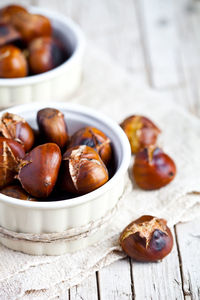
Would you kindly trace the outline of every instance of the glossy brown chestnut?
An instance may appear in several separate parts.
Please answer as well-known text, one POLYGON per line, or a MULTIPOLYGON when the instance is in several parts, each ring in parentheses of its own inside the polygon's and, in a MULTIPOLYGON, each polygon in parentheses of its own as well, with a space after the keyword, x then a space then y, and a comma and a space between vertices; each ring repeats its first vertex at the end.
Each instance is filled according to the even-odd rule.
POLYGON ((19 32, 12 26, 8 24, 1 24, 0 22, 0 46, 2 46, 9 43, 15 42, 21 39, 21 36, 19 32))
POLYGON ((96 128, 90 126, 82 128, 73 134, 71 138, 70 147, 72 147, 80 145, 86 145, 95 149, 98 153, 105 164, 108 165, 109 162, 111 158, 112 153, 110 140, 103 132, 96 128))
POLYGON ((47 17, 41 15, 31 14, 27 12, 21 11, 17 13, 16 13, 11 16, 10 23, 15 27, 17 31, 19 31, 22 37, 22 38, 27 44, 31 42, 34 38, 44 36, 50 36, 52 33, 52 29, 50 21, 47 17))
POLYGON ((49 37, 40 37, 35 39, 33 39, 28 48, 29 53, 28 60, 31 74, 38 74, 43 73, 52 69, 60 65, 64 60, 64 52, 59 42, 55 38, 49 37))
POLYGON ((162 259, 170 253, 172 249, 173 245, 173 239, 172 234, 170 230, 167 226, 166 220, 157 218, 152 216, 145 215, 134 221, 127 226, 123 231, 120 237, 120 243, 125 253, 132 258, 138 261, 149 262, 157 261, 162 259))
POLYGON ((11 185, 7 186, 0 190, 0 194, 1 193, 10 197, 16 198, 22 200, 32 201, 36 201, 36 199, 32 197, 20 186, 16 184, 11 185))
POLYGON ((5 45, 0 48, 0 78, 12 78, 25 77, 28 73, 28 69, 27 62, 24 55, 20 49, 12 45, 5 45))
POLYGON ((171 182, 174 178, 176 174, 176 166, 173 160, 159 148, 154 146, 150 146, 145 148, 136 154, 135 159, 133 166, 133 176, 138 186, 143 189, 148 190, 153 190, 158 189, 166 185, 171 182))
POLYGON ((96 189, 101 186, 108 181, 108 172, 103 162, 97 152, 92 148, 85 145, 77 146, 69 149, 64 153, 63 158, 60 176, 60 185, 62 190, 72 193, 79 194, 85 194, 90 192, 96 189))
POLYGON ((23 188, 31 195, 35 197, 42 198, 46 198, 52 191, 55 185, 57 178, 61 162, 61 153, 60 149, 56 144, 52 143, 48 143, 36 147, 30 152, 26 155, 20 165, 18 176, 18 178, 23 188))
POLYGON ((155 144, 157 140, 157 138, 161 131, 160 130, 152 121, 147 118, 143 116, 135 115, 134 115, 125 119, 121 124, 122 129, 124 130, 129 140, 131 147, 132 153, 135 154, 146 146, 155 144))
POLYGON ((23 7, 19 5, 15 5, 17 4, 14 5, 10 5, 6 6, 1 9, 0 10, 0 21, 6 22, 10 22, 12 16, 18 13, 23 12, 27 12, 27 10, 23 7))
POLYGON ((69 139, 67 127, 66 123, 64 119, 64 115, 59 110, 52 108, 45 108, 37 112, 37 121, 39 128, 40 134, 43 134, 42 135, 46 141, 55 143, 62 149, 66 146, 69 139))
POLYGON ((26 152, 30 150, 34 143, 34 133, 31 127, 30 126, 24 119, 17 115, 8 112, 3 114, 0 120, 0 134, 7 138, 13 139, 23 144, 24 148, 26 152))
POLYGON ((13 140, 2 137, 0 137, 0 188, 2 188, 7 185, 11 183, 14 179, 15 175, 17 174, 19 162, 25 155, 24 149, 23 148, 20 144, 13 140))

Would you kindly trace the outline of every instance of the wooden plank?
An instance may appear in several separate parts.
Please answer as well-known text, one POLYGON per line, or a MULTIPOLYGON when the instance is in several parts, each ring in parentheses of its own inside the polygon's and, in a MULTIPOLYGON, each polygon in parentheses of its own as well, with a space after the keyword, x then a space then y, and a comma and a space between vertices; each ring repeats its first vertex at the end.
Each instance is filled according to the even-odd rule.
POLYGON ((70 291, 69 295, 70 295, 69 299, 72 300, 96 300, 98 299, 97 284, 97 280, 95 272, 94 275, 91 276, 85 280, 84 281, 83 283, 70 289, 70 291))
POLYGON ((162 262, 152 263, 139 263, 132 261, 132 269, 134 286, 135 296, 136 300, 144 299, 149 300, 149 299, 156 300, 161 300, 176 299, 180 300, 184 298, 182 290, 182 285, 179 264, 178 254, 176 244, 175 242, 173 249, 169 256, 166 257, 162 262))
POLYGON ((163 1, 157 0, 142 0, 138 2, 139 6, 138 12, 140 15, 140 25, 142 29, 143 35, 143 42, 145 50, 147 66, 149 70, 149 74, 150 82, 152 86, 158 88, 162 88, 178 86, 182 81, 181 74, 179 68, 178 36, 176 30, 174 4, 174 0, 163 1))
POLYGON ((123 67, 130 72, 135 83, 143 86, 146 82, 145 66, 144 61, 143 51, 140 38, 140 32, 134 2, 131 0, 126 0, 126 4, 122 1, 104 0, 100 1, 96 0, 76 0, 60 1, 36 0, 37 5, 44 7, 52 8, 63 13, 71 18, 80 25, 86 35, 88 43, 91 47, 93 43, 97 47, 108 53, 110 57, 123 67))
POLYGON ((131 285, 132 287, 131 273, 130 266, 130 262, 128 258, 126 258, 118 261, 107 267, 100 270, 98 278, 99 278, 99 287, 100 299, 103 300, 114 300, 119 299, 128 300, 132 299, 132 290, 131 285))
POLYGON ((187 300, 189 299, 196 300, 200 299, 200 231, 199 226, 200 222, 200 218, 199 218, 191 222, 182 224, 178 224, 176 227, 177 239, 180 257, 183 282, 183 289, 187 300))
POLYGON ((180 55, 183 73, 184 78, 186 87, 186 91, 188 107, 191 112, 200 116, 200 95, 199 82, 200 58, 199 54, 200 44, 199 29, 200 9, 200 5, 199 1, 183 0, 176 1, 177 10, 177 27, 179 32, 180 48, 180 55))

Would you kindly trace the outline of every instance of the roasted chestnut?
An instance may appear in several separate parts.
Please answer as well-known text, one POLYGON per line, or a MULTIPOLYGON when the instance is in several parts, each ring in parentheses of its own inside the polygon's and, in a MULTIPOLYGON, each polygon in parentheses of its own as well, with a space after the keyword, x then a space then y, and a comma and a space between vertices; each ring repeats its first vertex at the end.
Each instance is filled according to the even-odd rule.
POLYGON ((49 19, 46 17, 41 15, 31 14, 25 11, 21 11, 17 13, 16 13, 11 16, 10 23, 19 31, 21 35, 23 40, 28 44, 32 40, 37 37, 46 36, 50 36, 52 32, 51 24, 49 19))
POLYGON ((135 159, 133 166, 133 176, 138 186, 143 189, 147 190, 151 190, 158 189, 166 185, 171 182, 174 178, 176 174, 176 166, 173 160, 159 148, 154 146, 150 146, 145 148, 136 154, 135 159))
POLYGON ((135 154, 146 146, 155 144, 157 140, 157 138, 161 131, 160 130, 152 121, 147 118, 143 116, 136 115, 132 115, 124 120, 121 124, 122 129, 124 130, 129 140, 131 147, 132 153, 135 154))
POLYGON ((37 112, 37 121, 39 128, 40 134, 43 134, 42 135, 46 141, 55 143, 62 149, 66 146, 69 138, 68 133, 66 122, 65 123, 63 112, 62 114, 59 110, 52 108, 45 108, 37 112))
POLYGON ((101 186, 108 181, 108 172, 103 162, 97 152, 92 148, 85 145, 77 146, 69 149, 64 153, 63 158, 59 180, 61 189, 68 192, 76 194, 83 194, 88 193, 96 189, 101 186))
POLYGON ((23 144, 25 151, 29 151, 33 145, 34 141, 34 134, 32 129, 28 123, 21 117, 17 115, 8 112, 3 114, 0 120, 0 134, 7 138, 13 139, 23 144))
POLYGON ((27 62, 24 55, 20 49, 12 45, 5 45, 0 48, 0 78, 10 78, 25 77, 28 73, 28 69, 27 62))
POLYGON ((20 144, 13 140, 2 137, 0 137, 0 188, 2 188, 7 185, 11 183, 14 179, 15 175, 17 174, 19 162, 25 155, 24 149, 23 148, 20 144))
POLYGON ((32 196, 40 198, 45 198, 49 196, 52 191, 56 183, 61 162, 62 156, 61 158, 61 153, 60 149, 56 144, 52 143, 47 143, 36 147, 24 157, 19 167, 19 172, 17 177, 19 180, 23 188, 32 196))
POLYGON ((134 221, 127 226, 123 231, 120 237, 120 243, 122 248, 126 254, 137 261, 150 262, 161 260, 171 252, 173 245, 173 239, 172 234, 170 230, 167 226, 166 220, 157 218, 152 216, 145 215, 134 221))
POLYGON ((43 73, 52 69, 60 65, 64 60, 64 52, 61 45, 60 44, 55 38, 49 37, 40 37, 35 39, 33 39, 28 48, 29 53, 28 60, 31 74, 38 74, 43 73))
POLYGON ((98 153, 105 164, 108 165, 109 162, 111 158, 112 153, 110 140, 103 132, 96 128, 89 126, 80 129, 72 135, 70 145, 68 146, 72 147, 80 145, 86 145, 95 149, 98 153))
POLYGON ((2 46, 6 44, 18 41, 21 39, 21 36, 19 32, 12 26, 8 24, 1 24, 0 22, 0 46, 2 46))
POLYGON ((19 5, 15 5, 17 4, 13 5, 10 5, 6 6, 1 9, 0 10, 0 22, 10 22, 12 16, 18 13, 23 12, 27 12, 27 10, 23 7, 19 5))
POLYGON ((23 200, 32 201, 36 201, 36 199, 32 197, 20 186, 16 184, 11 185, 7 186, 0 190, 0 194, 1 193, 10 197, 11 197, 23 200))

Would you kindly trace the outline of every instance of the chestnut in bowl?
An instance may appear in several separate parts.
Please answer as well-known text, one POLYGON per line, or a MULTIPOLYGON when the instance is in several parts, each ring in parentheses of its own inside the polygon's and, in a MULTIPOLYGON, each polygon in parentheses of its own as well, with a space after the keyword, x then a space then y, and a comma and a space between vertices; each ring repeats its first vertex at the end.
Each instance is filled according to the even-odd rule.
POLYGON ((96 128, 91 126, 87 126, 87 127, 82 128, 76 132, 72 135, 69 147, 72 147, 80 145, 86 145, 95 149, 98 153, 105 164, 105 165, 109 165, 108 164, 111 159, 112 152, 110 140, 102 131, 96 128))
POLYGON ((2 137, 0 137, 0 188, 2 188, 11 183, 14 179, 17 174, 18 170, 18 166, 21 159, 25 156, 25 152, 23 148, 20 144, 13 140, 2 137))
POLYGON ((15 27, 17 31, 19 31, 22 37, 22 38, 27 44, 35 38, 37 37, 46 36, 50 36, 52 33, 52 29, 50 21, 48 18, 42 15, 34 14, 32 14, 26 11, 21 11, 17 13, 16 13, 11 16, 10 23, 15 27))
POLYGON ((8 24, 1 24, 0 22, 0 46, 2 46, 9 43, 14 43, 21 40, 21 36, 19 32, 12 26, 8 24))
POLYGON ((30 150, 34 143, 34 133, 32 129, 29 124, 25 121, 25 119, 17 115, 11 113, 5 112, 0 119, 0 134, 5 137, 8 138, 13 139, 17 141, 23 145, 26 152, 30 150))
POLYGON ((27 76, 28 72, 28 67, 26 59, 23 53, 20 49, 15 46, 11 45, 5 45, 1 47, 0 48, 0 78, 16 78, 23 77, 27 76))
POLYGON ((22 6, 14 4, 15 5, 11 4, 13 5, 9 5, 4 7, 0 9, 0 22, 10 22, 11 19, 13 15, 15 15, 22 12, 27 12, 26 8, 25 8, 22 6))
POLYGON ((38 111, 37 114, 37 121, 39 129, 40 134, 43 138, 43 140, 47 140, 45 141, 56 143, 62 150, 67 144, 69 139, 67 126, 62 112, 54 108, 45 108, 43 109, 38 111))
POLYGON ((33 41, 29 44, 28 51, 29 55, 28 56, 28 60, 31 74, 38 74, 46 72, 60 65, 65 59, 65 54, 62 46, 60 42, 56 39, 52 37, 48 37, 44 36, 46 37, 41 37, 31 40, 33 41))
POLYGON ((107 182, 109 178, 107 169, 104 164, 97 152, 92 148, 86 145, 83 145, 70 148, 64 153, 63 158, 61 169, 60 181, 60 185, 61 189, 75 194, 85 194, 90 192, 96 189, 101 186, 107 182))

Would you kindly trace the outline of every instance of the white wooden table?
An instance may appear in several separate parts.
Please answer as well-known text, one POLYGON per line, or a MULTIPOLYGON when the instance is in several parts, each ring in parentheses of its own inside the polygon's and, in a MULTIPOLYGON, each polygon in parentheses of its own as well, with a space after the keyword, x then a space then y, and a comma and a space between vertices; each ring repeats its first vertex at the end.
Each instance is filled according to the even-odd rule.
MULTIPOLYGON (((86 35, 87 39, 109 54, 124 68, 130 73, 134 81, 142 86, 147 84, 155 89, 168 90, 176 103, 186 107, 190 111, 200 117, 200 4, 200 0, 77 0, 20 0, 15 3, 28 4, 51 8, 55 10, 60 11, 73 19, 80 24, 86 35)), ((66 299, 96 300, 133 299, 141 300, 146 299, 160 300, 165 299, 170 300, 177 299, 196 300, 200 298, 200 219, 191 222, 174 226, 174 247, 172 253, 163 262, 150 264, 137 263, 127 258, 117 262, 98 272, 78 286, 66 292, 66 299)), ((15 1, 1 0, 1 6, 15 1)))

